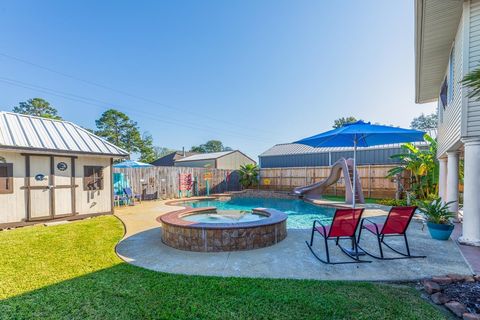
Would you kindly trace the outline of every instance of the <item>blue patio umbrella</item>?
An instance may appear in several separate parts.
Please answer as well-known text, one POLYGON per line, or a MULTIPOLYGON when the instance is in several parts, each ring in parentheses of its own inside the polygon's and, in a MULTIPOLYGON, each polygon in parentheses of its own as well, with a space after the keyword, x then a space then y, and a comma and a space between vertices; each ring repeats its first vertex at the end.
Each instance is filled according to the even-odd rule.
POLYGON ((114 168, 136 168, 153 167, 152 165, 145 163, 137 161, 131 160, 126 160, 124 161, 113 165, 114 168))
POLYGON ((342 127, 296 141, 294 143, 302 144, 314 147, 354 147, 353 194, 352 206, 355 207, 356 185, 356 155, 357 147, 366 147, 378 145, 423 141, 425 132, 414 130, 382 125, 374 125, 369 122, 358 121, 350 124, 347 124, 342 127))

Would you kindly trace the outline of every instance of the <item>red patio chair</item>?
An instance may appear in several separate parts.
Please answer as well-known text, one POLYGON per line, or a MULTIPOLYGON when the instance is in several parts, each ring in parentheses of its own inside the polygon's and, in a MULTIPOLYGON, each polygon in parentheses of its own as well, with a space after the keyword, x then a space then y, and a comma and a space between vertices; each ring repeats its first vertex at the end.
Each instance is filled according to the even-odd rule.
POLYGON ((373 221, 367 218, 362 219, 358 236, 357 243, 360 249, 368 255, 374 258, 388 260, 411 258, 425 258, 425 256, 417 256, 411 255, 407 238, 406 231, 417 208, 416 206, 407 206, 403 207, 392 207, 389 212, 389 213, 383 224, 373 222, 373 221), (377 238, 379 248, 380 256, 375 255, 368 252, 359 246, 360 238, 363 230, 366 230, 374 234, 377 238), (393 248, 385 242, 385 237, 391 237, 394 236, 403 236, 405 241, 406 253, 401 252, 393 248), (384 255, 382 245, 384 245, 398 254, 402 256, 399 257, 390 257, 386 258, 384 255), (364 224, 366 220, 372 224, 364 224))
POLYGON ((358 209, 337 209, 334 215, 332 223, 329 225, 324 225, 319 220, 315 220, 313 224, 310 243, 306 242, 307 246, 315 257, 321 262, 329 264, 342 264, 349 263, 372 262, 358 259, 359 254, 355 233, 361 219, 364 209, 360 208, 358 209), (336 243, 345 254, 355 261, 331 262, 329 253, 328 240, 335 240, 336 243), (321 258, 314 252, 312 247, 315 233, 319 233, 324 239, 326 251, 326 261, 321 258), (350 239, 352 243, 352 249, 350 252, 342 247, 339 243, 339 239, 350 239))

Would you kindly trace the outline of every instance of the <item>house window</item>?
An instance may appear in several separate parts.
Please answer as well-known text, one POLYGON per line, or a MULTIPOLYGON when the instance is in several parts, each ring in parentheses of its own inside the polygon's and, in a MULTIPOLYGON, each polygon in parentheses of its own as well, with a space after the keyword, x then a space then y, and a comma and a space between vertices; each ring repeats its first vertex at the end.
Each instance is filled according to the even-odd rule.
POLYGON ((103 181, 104 177, 103 176, 103 167, 101 166, 84 166, 84 190, 102 190, 104 182, 103 181))
POLYGON ((449 105, 453 100, 454 90, 454 65, 455 63, 454 58, 455 60, 454 53, 454 49, 453 47, 449 57, 449 64, 448 83, 448 91, 447 95, 448 97, 448 101, 449 105))
POLYGON ((440 95, 440 103, 444 111, 447 105, 447 98, 449 86, 446 77, 442 85, 440 95))
POLYGON ((13 193, 13 164, 9 163, 0 163, 0 194, 4 194, 13 193))

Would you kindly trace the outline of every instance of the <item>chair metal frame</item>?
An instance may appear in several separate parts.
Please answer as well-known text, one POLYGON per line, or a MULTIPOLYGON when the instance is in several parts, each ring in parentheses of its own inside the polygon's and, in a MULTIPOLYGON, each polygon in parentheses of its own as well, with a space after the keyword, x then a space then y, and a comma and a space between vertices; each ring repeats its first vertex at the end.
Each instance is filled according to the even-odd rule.
MULTIPOLYGON (((359 259, 359 249, 356 238, 355 233, 357 229, 361 219, 364 209, 362 208, 355 226, 353 231, 353 235, 337 236, 329 236, 333 229, 334 228, 330 228, 327 233, 327 226, 318 220, 314 220, 311 235, 310 242, 305 241, 309 249, 316 259, 323 263, 328 264, 340 264, 363 263, 370 263, 371 261, 367 260, 363 260, 359 259), (328 240, 335 240, 336 245, 340 248, 342 252, 352 259, 355 261, 347 261, 331 262, 328 244, 328 240), (314 252, 313 248, 313 244, 315 232, 319 233, 323 237, 326 250, 326 260, 322 259, 314 252), (339 239, 350 239, 352 244, 352 250, 355 254, 350 253, 349 251, 339 244, 339 239), (322 227, 323 235, 317 228, 317 222, 322 227)), ((358 209, 337 209, 334 216, 331 226, 335 220, 337 216, 337 212, 340 210, 360 210, 358 209)))
POLYGON ((403 231, 398 233, 383 233, 384 229, 387 224, 388 220, 391 216, 392 212, 399 208, 406 208, 404 207, 392 207, 389 212, 383 224, 382 229, 380 229, 377 223, 368 218, 363 218, 360 224, 360 227, 356 243, 358 247, 366 254, 376 259, 385 260, 393 260, 413 258, 426 258, 426 256, 416 255, 411 254, 406 233, 417 207, 411 207, 412 211, 403 231), (376 236, 380 254, 380 256, 371 253, 367 251, 359 245, 363 228, 376 236), (399 236, 403 236, 405 242, 406 252, 402 252, 395 249, 385 242, 385 237, 397 237, 399 236), (391 250, 400 255, 396 257, 385 257, 384 254, 382 245, 384 245, 391 250), (367 221, 375 227, 375 232, 365 226, 363 222, 367 221))

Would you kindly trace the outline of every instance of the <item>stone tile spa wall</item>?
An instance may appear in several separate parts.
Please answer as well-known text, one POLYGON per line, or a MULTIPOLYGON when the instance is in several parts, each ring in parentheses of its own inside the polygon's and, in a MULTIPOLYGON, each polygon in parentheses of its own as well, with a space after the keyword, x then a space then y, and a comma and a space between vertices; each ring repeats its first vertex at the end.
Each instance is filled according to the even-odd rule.
POLYGON ((265 214, 269 217, 260 221, 240 223, 226 223, 216 224, 194 223, 181 219, 182 216, 191 214, 215 212, 215 208, 198 208, 196 209, 188 208, 183 210, 173 212, 164 216, 160 216, 157 220, 162 223, 162 242, 171 247, 182 250, 202 252, 215 252, 248 250, 266 247, 273 245, 283 240, 287 235, 286 221, 287 217, 284 213, 276 210, 266 209, 255 209, 257 213, 265 214))

